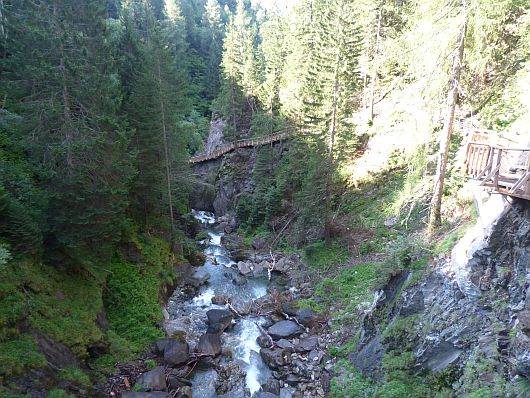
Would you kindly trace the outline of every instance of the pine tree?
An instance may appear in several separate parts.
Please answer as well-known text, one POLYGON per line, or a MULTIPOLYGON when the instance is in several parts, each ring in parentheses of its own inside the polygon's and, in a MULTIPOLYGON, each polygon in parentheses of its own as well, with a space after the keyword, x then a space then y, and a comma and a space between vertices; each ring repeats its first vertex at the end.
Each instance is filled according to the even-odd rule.
POLYGON ((189 138, 182 132, 177 129, 177 122, 190 112, 190 104, 186 98, 187 91, 185 71, 177 68, 177 49, 175 36, 179 31, 175 25, 179 20, 155 19, 155 10, 146 3, 137 4, 133 21, 136 25, 129 25, 128 29, 136 30, 130 37, 139 36, 143 39, 134 63, 134 74, 128 108, 128 112, 132 125, 135 129, 133 144, 137 153, 136 162, 138 173, 131 188, 132 206, 132 215, 141 221, 144 228, 167 231, 170 242, 175 245, 176 226, 175 222, 177 214, 184 212, 187 207, 187 190, 188 171, 186 146, 189 138))
POLYGON ((10 33, 7 46, 10 54, 5 63, 6 106, 23 116, 25 121, 20 137, 32 159, 41 182, 49 193, 47 245, 63 257, 78 264, 83 263, 87 253, 105 255, 119 236, 125 208, 127 204, 127 186, 131 173, 127 151, 128 137, 118 113, 121 96, 119 82, 116 78, 116 65, 113 60, 113 41, 109 38, 105 23, 106 13, 105 5, 96 0, 85 1, 81 5, 72 0, 36 1, 22 1, 11 3, 7 20, 10 33))
POLYGON ((253 114, 256 110, 253 99, 257 85, 255 73, 255 37, 256 33, 252 19, 246 10, 244 0, 238 0, 235 16, 230 16, 223 45, 222 68, 222 78, 220 94, 218 100, 222 112, 228 122, 234 140, 239 138, 240 123, 245 108, 248 103, 253 114))

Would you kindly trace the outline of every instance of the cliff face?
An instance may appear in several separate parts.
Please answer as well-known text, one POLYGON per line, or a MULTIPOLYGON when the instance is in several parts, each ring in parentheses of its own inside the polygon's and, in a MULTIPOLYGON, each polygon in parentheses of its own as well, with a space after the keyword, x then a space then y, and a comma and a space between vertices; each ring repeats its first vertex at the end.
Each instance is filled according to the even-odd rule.
MULTIPOLYGON (((253 173, 259 150, 265 146, 250 148, 241 148, 217 159, 193 165, 193 171, 197 179, 191 199, 192 207, 202 210, 213 211, 218 217, 230 214, 232 216, 241 193, 251 193, 254 189, 253 173)), ((211 121, 208 140, 205 148, 206 154, 226 144, 223 133, 224 122, 219 118, 211 121)), ((280 141, 270 145, 272 149, 272 169, 276 168, 282 156, 288 149, 289 144, 284 141, 280 141)))
POLYGON ((452 259, 441 258, 432 263, 427 274, 415 284, 407 274, 397 275, 388 283, 372 312, 365 316, 357 351, 350 355, 351 362, 366 375, 381 379, 386 375, 381 362, 384 354, 393 350, 414 353, 416 369, 428 369, 449 379, 453 390, 460 394, 470 393, 480 388, 491 389, 494 396, 512 396, 505 387, 507 381, 518 375, 530 377, 530 293, 528 288, 530 268, 530 223, 528 203, 519 203, 507 207, 482 243, 473 248, 473 242, 468 242, 466 261, 454 264, 458 254, 453 250, 452 259))

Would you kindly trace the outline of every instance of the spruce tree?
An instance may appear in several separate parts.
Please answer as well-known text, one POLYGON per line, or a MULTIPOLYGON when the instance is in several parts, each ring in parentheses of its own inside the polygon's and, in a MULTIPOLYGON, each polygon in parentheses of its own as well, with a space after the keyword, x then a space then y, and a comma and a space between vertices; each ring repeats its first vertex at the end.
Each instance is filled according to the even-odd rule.
POLYGON ((24 126, 20 130, 20 139, 30 156, 43 187, 48 191, 49 203, 46 212, 49 226, 44 242, 59 258, 78 264, 90 266, 85 260, 90 252, 92 258, 109 253, 113 245, 119 238, 124 212, 127 205, 127 185, 131 175, 130 161, 127 151, 129 137, 118 112, 121 96, 113 50, 113 42, 106 27, 106 8, 102 1, 91 0, 80 3, 72 0, 38 1, 21 1, 11 3, 7 19, 9 32, 7 44, 9 54, 4 63, 4 83, 6 106, 24 117, 24 126))

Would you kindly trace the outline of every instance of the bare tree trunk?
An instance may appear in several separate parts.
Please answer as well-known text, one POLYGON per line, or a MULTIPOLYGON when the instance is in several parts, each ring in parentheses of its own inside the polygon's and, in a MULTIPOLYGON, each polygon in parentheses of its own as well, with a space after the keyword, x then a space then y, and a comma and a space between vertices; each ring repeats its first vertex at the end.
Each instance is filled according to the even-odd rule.
POLYGON ((163 141, 166 175, 168 202, 168 206, 170 222, 170 240, 171 248, 174 249, 175 245, 175 236, 174 215, 172 197, 171 172, 168 144, 168 136, 166 122, 166 113, 164 100, 164 96, 162 90, 162 82, 160 60, 160 56, 157 51, 157 75, 159 94, 163 140, 163 141))
POLYGON ((428 228, 428 235, 432 234, 436 228, 441 225, 441 208, 446 168, 448 155, 454 120, 455 110, 457 104, 461 70, 464 52, 464 44, 467 27, 467 15, 459 35, 458 45, 453 58, 452 77, 447 99, 446 112, 443 129, 440 138, 440 147, 438 155, 437 165, 433 195, 430 206, 430 212, 428 228))

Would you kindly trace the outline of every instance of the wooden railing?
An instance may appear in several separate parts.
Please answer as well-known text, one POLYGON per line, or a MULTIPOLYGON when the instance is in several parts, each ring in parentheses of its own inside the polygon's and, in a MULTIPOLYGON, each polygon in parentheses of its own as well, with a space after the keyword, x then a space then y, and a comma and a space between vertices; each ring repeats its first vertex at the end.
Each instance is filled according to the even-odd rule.
POLYGON ((291 136, 295 133, 295 129, 289 129, 285 130, 279 131, 268 136, 250 139, 239 140, 233 143, 224 146, 212 152, 204 154, 201 154, 194 156, 190 159, 190 163, 194 164, 216 159, 227 153, 235 150, 236 148, 253 147, 264 145, 291 138, 291 136))
POLYGON ((519 147, 505 147, 498 145, 485 142, 469 142, 467 148, 463 170, 466 175, 474 179, 482 181, 480 185, 490 187, 495 191, 502 194, 523 199, 530 200, 530 148, 519 147))

